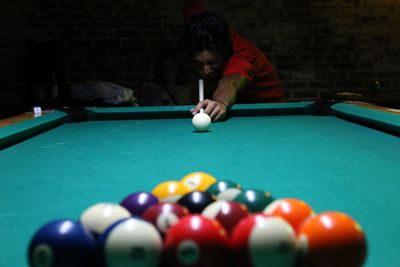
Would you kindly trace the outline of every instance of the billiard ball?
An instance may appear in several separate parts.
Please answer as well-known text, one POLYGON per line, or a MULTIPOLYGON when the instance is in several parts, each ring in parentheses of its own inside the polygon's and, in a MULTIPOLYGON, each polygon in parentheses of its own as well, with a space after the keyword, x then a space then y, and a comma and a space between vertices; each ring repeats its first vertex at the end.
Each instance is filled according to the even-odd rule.
POLYGON ((165 266, 172 267, 180 267, 189 266, 198 267, 202 266, 213 267, 217 267, 226 266, 226 262, 228 243, 228 238, 226 232, 218 222, 200 215, 195 214, 193 215, 189 215, 183 218, 177 223, 169 229, 164 240, 164 254, 165 266))
POLYGON ((273 201, 265 208, 263 212, 270 215, 282 217, 284 219, 290 224, 296 232, 303 221, 304 221, 309 217, 315 215, 314 210, 305 202, 301 200, 292 198, 284 198, 273 201))
POLYGON ((360 225, 352 218, 345 213, 332 211, 330 212, 324 212, 309 218, 301 224, 298 231, 300 252, 302 260, 307 266, 314 267, 332 267, 336 266, 347 267, 358 267, 362 266, 365 260, 367 247, 365 235, 360 225))
POLYGON ((251 212, 259 212, 263 211, 265 207, 273 201, 271 193, 256 189, 247 189, 236 196, 233 200, 242 203, 246 205, 251 212))
POLYGON ((211 219, 215 219, 224 227, 227 232, 229 236, 239 221, 249 215, 249 211, 245 205, 237 202, 229 201, 224 201, 223 200, 214 202, 209 205, 202 211, 202 215, 211 219))
POLYGON ((179 221, 183 217, 189 214, 189 210, 185 207, 182 206, 176 203, 160 203, 150 207, 142 214, 142 218, 147 221, 153 224, 159 231, 163 235, 165 235, 168 229, 179 221))
POLYGON ((229 188, 225 190, 217 195, 217 200, 222 200, 233 201, 237 196, 243 192, 243 189, 239 188, 229 188))
POLYGON ((210 204, 215 201, 214 197, 210 194, 206 192, 197 191, 193 191, 181 197, 177 202, 179 204, 185 207, 189 210, 190 213, 200 213, 210 204))
POLYGON ((55 220, 41 227, 34 235, 30 243, 28 253, 30 267, 68 267, 72 266, 81 267, 89 266, 96 252, 96 243, 93 236, 91 234, 81 223, 73 220, 55 220))
POLYGON ((134 215, 140 216, 147 209, 151 206, 157 204, 159 201, 157 197, 150 193, 146 192, 137 192, 131 194, 126 197, 121 201, 120 205, 130 211, 131 214, 134 215))
POLYGON ((216 197, 221 193, 231 188, 235 188, 240 189, 241 187, 240 185, 234 182, 227 180, 219 180, 209 186, 205 191, 216 197))
POLYGON ((161 201, 159 202, 166 202, 171 203, 175 202, 181 197, 190 191, 189 190, 183 183, 182 183, 178 181, 166 181, 157 185, 151 192, 154 195, 161 201))
POLYGON ((230 248, 232 263, 228 266, 247 267, 270 266, 279 267, 293 267, 297 259, 297 252, 298 252, 296 236, 292 227, 286 221, 279 217, 270 216, 263 214, 253 214, 243 219, 237 224, 232 233, 229 246, 230 248))
POLYGON ((108 228, 100 237, 99 242, 104 263, 108 267, 140 266, 151 267, 159 266, 162 253, 162 239, 156 228, 150 223, 144 220, 133 218, 129 218, 115 223, 108 228))
POLYGON ((209 130, 211 123, 211 119, 208 114, 207 114, 203 112, 200 112, 195 115, 194 116, 192 120, 192 124, 196 131, 202 132, 207 131, 209 130))
POLYGON ((125 208, 118 204, 112 203, 104 202, 95 204, 84 210, 80 217, 81 223, 86 227, 94 234, 96 238, 108 227, 119 220, 124 219, 131 217, 131 213, 125 208))
POLYGON ((193 172, 184 176, 180 181, 191 191, 196 191, 194 190, 201 191, 205 191, 208 187, 218 181, 217 180, 217 179, 211 175, 207 173, 203 172, 193 172))

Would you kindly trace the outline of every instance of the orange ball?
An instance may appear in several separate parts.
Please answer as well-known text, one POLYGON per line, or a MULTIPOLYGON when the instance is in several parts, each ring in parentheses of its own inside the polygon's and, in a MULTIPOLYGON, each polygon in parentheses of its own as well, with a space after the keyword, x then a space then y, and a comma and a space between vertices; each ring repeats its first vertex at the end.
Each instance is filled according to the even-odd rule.
POLYGON ((353 219, 344 213, 331 211, 319 214, 306 220, 300 227, 298 231, 300 251, 302 252, 302 259, 308 267, 357 267, 362 266, 365 260, 367 248, 365 235, 360 225, 353 219))
POLYGON ((194 172, 188 174, 181 179, 181 181, 189 190, 190 191, 205 191, 208 187, 218 181, 215 178, 209 174, 204 172, 194 172))
POLYGON ((314 210, 305 202, 301 200, 292 198, 281 198, 283 199, 278 199, 274 201, 265 208, 263 212, 270 215, 274 216, 278 216, 286 220, 293 228, 296 232, 301 224, 309 217, 315 215, 314 210))

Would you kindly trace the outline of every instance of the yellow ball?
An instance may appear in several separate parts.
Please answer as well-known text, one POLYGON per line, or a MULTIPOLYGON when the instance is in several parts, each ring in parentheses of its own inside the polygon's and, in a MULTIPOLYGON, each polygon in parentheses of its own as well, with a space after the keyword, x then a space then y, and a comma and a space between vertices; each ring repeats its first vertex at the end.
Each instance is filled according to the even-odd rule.
POLYGON ((188 193, 189 193, 189 191, 187 187, 182 183, 178 181, 167 181, 157 185, 152 191, 152 195, 153 194, 159 198, 160 202, 167 202, 171 203, 175 202, 182 196, 188 193))
POLYGON ((189 174, 188 174, 181 179, 181 181, 189 190, 190 191, 205 191, 208 187, 218 181, 215 178, 209 174, 202 172, 194 172, 189 174))

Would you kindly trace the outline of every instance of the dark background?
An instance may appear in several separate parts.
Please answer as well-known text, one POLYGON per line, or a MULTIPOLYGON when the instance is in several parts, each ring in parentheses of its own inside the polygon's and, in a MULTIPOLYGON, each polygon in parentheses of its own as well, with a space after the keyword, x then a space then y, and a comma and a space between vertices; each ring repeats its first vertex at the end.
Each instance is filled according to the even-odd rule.
MULTIPOLYGON (((62 91, 71 85, 90 80, 108 81, 133 89, 139 98, 141 85, 150 79, 151 65, 158 52, 165 47, 173 45, 182 28, 181 0, 23 0, 3 0, 0 5, 0 118, 29 109, 32 87, 50 83, 55 79, 62 91)), ((207 1, 208 9, 218 13, 227 19, 234 28, 259 46, 275 66, 282 80, 287 101, 311 99, 331 99, 338 92, 356 92, 364 96, 356 99, 394 106, 400 105, 400 0, 255 0, 227 0, 223 1, 207 1)))

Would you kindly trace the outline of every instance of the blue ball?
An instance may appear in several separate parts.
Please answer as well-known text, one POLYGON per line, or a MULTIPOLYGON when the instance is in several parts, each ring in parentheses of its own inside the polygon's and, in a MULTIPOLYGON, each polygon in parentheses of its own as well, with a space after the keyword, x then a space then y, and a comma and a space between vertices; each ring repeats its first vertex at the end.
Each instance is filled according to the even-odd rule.
POLYGON ((81 267, 91 265, 96 253, 96 242, 90 232, 79 222, 71 220, 55 220, 41 227, 35 234, 30 242, 28 254, 29 260, 29 265, 32 267, 81 267))

